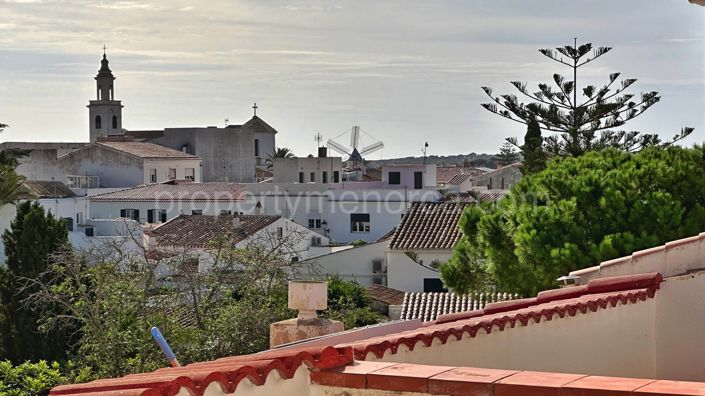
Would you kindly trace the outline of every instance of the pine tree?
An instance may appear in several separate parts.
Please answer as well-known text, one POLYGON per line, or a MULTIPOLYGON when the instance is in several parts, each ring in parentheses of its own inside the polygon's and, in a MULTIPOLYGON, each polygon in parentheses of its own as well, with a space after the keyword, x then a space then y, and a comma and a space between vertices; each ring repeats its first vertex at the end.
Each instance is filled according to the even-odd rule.
POLYGON ((513 145, 506 141, 500 148, 499 154, 496 156, 498 164, 502 166, 506 166, 517 162, 518 157, 513 145))
MULTIPOLYGON (((527 104, 520 102, 516 95, 509 94, 494 96, 490 87, 482 87, 485 93, 492 99, 492 103, 482 103, 483 107, 493 113, 513 121, 527 125, 534 119, 543 131, 557 133, 544 139, 544 149, 552 156, 579 156, 587 152, 611 147, 630 152, 637 151, 649 146, 669 145, 688 136, 694 129, 689 127, 684 128, 669 141, 664 142, 655 134, 644 134, 634 131, 612 131, 640 115, 661 99, 657 92, 644 92, 635 100, 634 95, 625 91, 638 80, 631 78, 618 81, 620 73, 610 73, 608 82, 600 87, 589 85, 582 88, 582 95, 578 97, 578 69, 611 51, 611 47, 600 47, 594 50, 590 43, 578 46, 577 43, 553 49, 540 49, 539 52, 553 61, 569 67, 572 73, 572 79, 568 79, 557 73, 552 76, 557 90, 545 83, 538 84, 538 92, 530 93, 525 82, 514 81, 510 83, 522 94, 532 100, 527 104)), ((508 141, 517 146, 516 139, 510 137, 508 141)))
POLYGON ((26 360, 56 360, 65 356, 66 341, 63 332, 54 332, 47 334, 40 334, 38 321, 41 315, 24 304, 26 298, 36 290, 29 281, 44 276, 50 264, 52 254, 68 245, 68 231, 64 221, 47 212, 36 202, 25 201, 17 205, 17 215, 2 237, 5 246, 6 260, 6 268, 0 268, 0 349, 3 353, 0 360, 8 359, 17 364, 26 360))
POLYGON ((539 124, 534 120, 530 120, 524 140, 524 144, 521 148, 524 159, 522 170, 522 174, 526 175, 536 173, 542 171, 546 166, 546 156, 543 149, 543 141, 539 124))

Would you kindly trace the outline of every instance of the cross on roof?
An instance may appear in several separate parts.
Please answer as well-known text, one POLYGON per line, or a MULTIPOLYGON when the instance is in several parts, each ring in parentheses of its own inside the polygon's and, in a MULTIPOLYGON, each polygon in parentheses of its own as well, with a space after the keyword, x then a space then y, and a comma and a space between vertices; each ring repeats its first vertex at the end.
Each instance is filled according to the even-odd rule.
POLYGON ((105 44, 103 45, 104 55, 106 55, 106 45, 105 44))
POLYGON ((256 116, 256 112, 258 107, 256 103, 257 102, 255 102, 252 107, 254 111, 254 116, 256 116))

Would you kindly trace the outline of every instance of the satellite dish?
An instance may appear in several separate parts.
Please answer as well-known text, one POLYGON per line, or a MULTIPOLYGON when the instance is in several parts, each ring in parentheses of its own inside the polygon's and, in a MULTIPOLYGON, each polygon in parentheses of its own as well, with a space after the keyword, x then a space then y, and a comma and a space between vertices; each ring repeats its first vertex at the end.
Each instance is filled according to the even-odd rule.
POLYGON ((350 130, 346 131, 332 139, 328 139, 327 144, 328 148, 333 150, 348 157, 347 161, 360 162, 364 162, 364 157, 365 157, 384 148, 384 144, 372 136, 361 130, 360 126, 353 126, 350 130), (335 140, 349 134, 350 135, 349 142, 349 147, 335 140), (362 145, 363 141, 366 145, 362 145))

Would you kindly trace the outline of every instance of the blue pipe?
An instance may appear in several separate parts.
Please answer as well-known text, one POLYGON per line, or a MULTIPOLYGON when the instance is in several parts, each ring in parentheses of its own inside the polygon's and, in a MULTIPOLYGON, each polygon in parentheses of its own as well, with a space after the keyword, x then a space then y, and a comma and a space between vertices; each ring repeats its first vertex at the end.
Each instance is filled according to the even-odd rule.
POLYGON ((166 358, 173 367, 181 367, 176 357, 168 343, 160 331, 157 327, 152 327, 150 331, 152 336, 159 346, 164 354, 166 358))

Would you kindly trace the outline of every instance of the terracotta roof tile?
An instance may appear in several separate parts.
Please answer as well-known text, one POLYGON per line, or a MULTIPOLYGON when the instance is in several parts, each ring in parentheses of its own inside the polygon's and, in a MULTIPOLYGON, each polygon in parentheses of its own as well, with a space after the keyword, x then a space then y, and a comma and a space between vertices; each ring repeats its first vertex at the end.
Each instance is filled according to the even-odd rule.
POLYGON ((197 156, 152 143, 142 142, 116 142, 102 141, 95 144, 107 147, 142 158, 149 159, 200 159, 197 156))
POLYGON ((526 326, 531 319, 538 323, 544 318, 548 320, 573 316, 615 307, 619 304, 633 304, 653 297, 663 279, 659 273, 648 273, 615 277, 601 283, 594 280, 589 283, 587 294, 576 297, 541 303, 538 298, 508 301, 489 305, 483 310, 439 316, 434 322, 427 323, 421 328, 382 337, 345 344, 339 346, 353 346, 357 360, 365 360, 369 352, 381 359, 388 350, 394 354, 402 343, 411 351, 417 342, 421 342, 428 346, 437 338, 444 344, 451 335, 459 339, 464 334, 474 337, 481 328, 488 334, 495 328, 501 331, 506 327, 526 326), (605 293, 605 284, 609 284, 605 293))
POLYGON ((447 184, 450 185, 459 185, 463 183, 472 177, 472 175, 465 173, 458 173, 450 179, 448 180, 447 184))
POLYGON ((380 301, 389 305, 399 305, 403 304, 406 293, 402 291, 381 285, 372 285, 367 288, 367 293, 370 298, 374 300, 380 301))
POLYGON ((450 194, 446 197, 446 201, 448 202, 467 203, 476 203, 477 201, 470 192, 463 192, 459 193, 450 194))
POLYGON ((267 215, 181 215, 153 229, 156 239, 157 247, 205 248, 218 237, 228 237, 234 244, 243 240, 278 220, 281 216, 267 215))
POLYGON ((481 328, 484 334, 527 325, 531 320, 533 326, 549 320, 555 320, 605 309, 618 309, 619 305, 635 304, 653 297, 663 280, 658 272, 609 278, 600 282, 592 281, 577 293, 563 292, 547 292, 544 297, 520 300, 495 305, 491 310, 494 314, 471 312, 456 316, 444 323, 441 319, 430 325, 411 330, 333 347, 286 350, 272 350, 258 354, 217 359, 213 361, 193 364, 178 368, 163 368, 150 373, 129 375, 122 378, 95 381, 85 384, 60 386, 53 389, 50 395, 155 395, 172 396, 180 392, 201 396, 211 383, 218 382, 224 393, 234 393, 241 379, 248 378, 256 385, 264 384, 271 372, 276 371, 282 379, 292 378, 295 371, 305 362, 311 369, 311 383, 347 388, 388 389, 394 392, 410 390, 447 395, 465 395, 469 394, 506 395, 572 394, 606 396, 628 392, 665 395, 705 395, 705 384, 691 382, 618 379, 570 374, 421 365, 384 362, 364 362, 370 352, 379 358, 388 352, 394 354, 401 344, 411 351, 419 341, 428 347, 437 342, 446 343, 449 338, 474 337, 481 328), (353 354, 360 361, 353 363, 353 354))
POLYGON ((466 205, 462 203, 432 202, 418 202, 413 204, 404 217, 390 244, 391 250, 450 250, 462 236, 458 223, 466 205))
POLYGON ((491 190, 487 191, 479 191, 477 195, 477 200, 481 202, 493 202, 497 201, 502 198, 509 193, 509 190, 491 190))
POLYGON ((405 320, 420 319, 423 321, 433 321, 439 316, 462 312, 482 310, 486 304, 515 299, 520 297, 516 294, 502 293, 474 293, 463 295, 458 295, 454 293, 404 293, 402 306, 401 319, 405 320))
POLYGON ((287 379, 293 377, 295 371, 303 364, 323 370, 344 366, 352 362, 353 358, 350 350, 330 347, 280 351, 270 351, 258 354, 219 359, 209 362, 197 363, 175 368, 162 368, 150 373, 128 375, 122 378, 98 380, 83 384, 57 386, 50 391, 50 395, 148 395, 176 395, 182 387, 194 395, 202 395, 210 383, 217 382, 226 393, 233 393, 241 380, 247 378, 258 386, 264 384, 271 372, 277 372, 281 378, 287 379))
POLYGON ((113 192, 95 195, 90 197, 90 202, 169 202, 180 201, 203 202, 235 202, 244 201, 246 192, 244 184, 235 183, 215 182, 197 183, 177 181, 171 181, 166 183, 146 185, 113 192))

